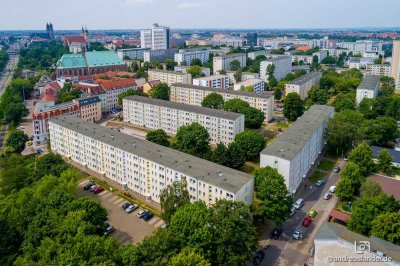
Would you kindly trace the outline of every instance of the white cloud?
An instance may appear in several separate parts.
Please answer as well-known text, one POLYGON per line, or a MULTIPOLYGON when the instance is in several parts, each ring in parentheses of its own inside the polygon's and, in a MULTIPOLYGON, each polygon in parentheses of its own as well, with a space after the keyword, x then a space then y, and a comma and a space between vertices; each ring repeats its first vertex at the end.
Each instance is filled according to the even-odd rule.
POLYGON ((191 9, 196 8, 201 6, 201 4, 200 3, 186 2, 181 2, 183 3, 178 4, 177 8, 180 9, 191 9))

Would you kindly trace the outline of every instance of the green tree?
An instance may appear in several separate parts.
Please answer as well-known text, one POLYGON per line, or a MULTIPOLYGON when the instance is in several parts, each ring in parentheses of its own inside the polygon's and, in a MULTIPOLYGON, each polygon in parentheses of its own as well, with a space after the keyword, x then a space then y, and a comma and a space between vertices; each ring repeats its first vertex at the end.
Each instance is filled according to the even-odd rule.
POLYGON ((354 93, 339 93, 336 97, 334 103, 335 111, 338 112, 345 110, 356 110, 355 95, 354 93))
POLYGON ((336 64, 337 61, 336 60, 333 56, 327 56, 320 62, 323 64, 327 64, 332 65, 336 64))
POLYGON ((227 154, 228 152, 228 162, 227 166, 231 167, 232 168, 237 168, 241 166, 245 161, 245 153, 243 149, 235 142, 233 142, 228 145, 227 154))
POLYGON ((392 163, 393 159, 391 155, 389 153, 387 149, 382 149, 382 150, 378 152, 378 162, 377 166, 379 170, 386 174, 391 175, 393 174, 393 168, 392 163))
POLYGON ((224 104, 224 109, 227 111, 239 113, 243 113, 246 108, 250 107, 248 103, 240 99, 233 99, 226 101, 224 104))
POLYGON ((234 73, 234 78, 236 82, 237 83, 238 83, 242 81, 242 71, 243 70, 239 69, 234 73))
POLYGON ((383 194, 382 188, 381 188, 379 183, 376 181, 372 179, 368 178, 362 184, 360 190, 360 196, 363 198, 370 197, 374 197, 380 195, 382 192, 383 194))
POLYGON ((265 115, 259 110, 250 106, 248 103, 240 99, 232 99, 227 101, 226 101, 224 105, 224 110, 232 112, 241 113, 245 115, 245 127, 250 128, 257 129, 255 128, 260 128, 262 124, 265 119, 265 115))
POLYGON ((170 145, 168 138, 168 136, 164 130, 162 129, 156 129, 158 130, 149 131, 146 136, 146 140, 150 141, 157 144, 164 146, 169 147, 170 145))
POLYGON ((392 77, 384 76, 380 78, 381 83, 380 92, 383 96, 388 96, 393 94, 395 89, 395 82, 393 78, 392 77))
POLYGON ((277 88, 274 89, 274 96, 275 100, 279 101, 280 100, 281 100, 283 94, 281 89, 277 87, 277 88))
POLYGON ((328 93, 324 90, 322 89, 318 89, 316 86, 312 86, 312 87, 308 93, 308 96, 310 100, 311 100, 313 104, 318 104, 323 105, 327 104, 329 97, 328 93))
POLYGON ((170 101, 170 89, 167 83, 160 83, 152 88, 149 92, 150 97, 158 99, 170 101))
POLYGON ((230 70, 235 71, 239 70, 241 68, 241 64, 238 60, 235 60, 231 61, 229 65, 230 69, 230 70))
POLYGON ((243 84, 240 88, 241 91, 250 92, 254 92, 254 87, 250 85, 248 86, 243 86, 243 84))
POLYGON ((367 119, 375 119, 378 115, 376 108, 377 105, 375 99, 365 98, 360 102, 358 109, 364 116, 367 119))
POLYGON ((372 158, 372 152, 371 148, 369 144, 364 142, 360 144, 349 153, 349 161, 355 163, 359 168, 360 173, 363 177, 367 177, 369 175, 373 168, 374 164, 372 158))
POLYGON ((210 139, 208 131, 202 126, 198 123, 192 123, 192 124, 185 126, 180 127, 176 135, 176 142, 173 146, 178 150, 195 156, 202 157, 207 156, 210 152, 209 141, 210 139))
POLYGON ((218 143, 216 147, 213 151, 211 157, 211 161, 212 161, 218 164, 227 166, 228 164, 229 166, 229 155, 227 147, 221 142, 219 143, 218 143))
POLYGON ((277 225, 281 225, 283 222, 289 218, 293 202, 289 192, 287 189, 283 176, 279 174, 277 170, 273 168, 268 166, 263 168, 258 169, 255 173, 255 188, 256 196, 261 202, 257 207, 255 211, 255 216, 262 218, 266 217, 269 219, 274 221, 277 225))
POLYGON ((186 70, 188 74, 191 74, 192 78, 197 78, 202 76, 202 69, 201 67, 197 65, 194 65, 190 67, 186 70))
POLYGON ((238 133, 235 137, 235 141, 243 150, 244 151, 246 160, 254 160, 258 158, 260 153, 264 148, 266 143, 263 137, 256 132, 252 130, 245 130, 245 131, 238 133))
POLYGON ((128 96, 135 95, 147 97, 148 95, 138 90, 132 89, 128 89, 127 91, 123 92, 118 95, 118 104, 121 108, 123 104, 123 98, 127 97, 128 96))
POLYGON ((221 94, 213 92, 214 93, 211 93, 205 97, 204 98, 201 104, 203 106, 201 107, 206 107, 216 109, 223 109, 224 107, 224 100, 221 94))
POLYGON ((389 116, 397 120, 400 120, 400 95, 396 95, 398 94, 392 96, 387 107, 385 108, 385 112, 386 116, 389 116))
POLYGON ((200 59, 198 58, 193 58, 191 62, 191 66, 200 66, 201 68, 202 64, 202 63, 200 59))
POLYGON ((172 71, 174 70, 174 67, 178 64, 172 59, 166 59, 164 62, 166 66, 166 69, 172 71))
POLYGON ((303 102, 302 101, 300 97, 297 93, 292 92, 292 93, 287 94, 283 104, 283 113, 286 118, 290 121, 296 121, 298 117, 299 117, 303 114, 304 110, 303 102))
MULTIPOLYGON (((368 236, 371 234, 372 226, 374 220, 378 215, 399 211, 400 207, 399 203, 393 196, 389 196, 385 194, 381 194, 375 197, 367 198, 363 198, 360 200, 355 202, 352 209, 352 219, 348 222, 347 227, 350 230, 363 235, 368 236)), ((380 225, 383 226, 383 224, 380 225)))
POLYGON ((399 132, 397 128, 397 124, 396 120, 390 117, 378 117, 377 119, 371 120, 367 120, 362 123, 359 130, 362 137, 371 144, 374 145, 390 147, 395 141, 399 136, 399 132))
POLYGON ((319 62, 318 56, 316 55, 314 55, 312 59, 312 62, 310 66, 310 71, 319 71, 321 70, 321 66, 319 62))
POLYGON ((400 213, 392 212, 394 213, 389 213, 381 214, 375 218, 374 219, 372 223, 372 227, 371 234, 372 235, 378 238, 383 239, 392 243, 396 245, 400 245, 400 213))
POLYGON ((183 248, 180 253, 171 258, 169 265, 174 266, 211 266, 211 265, 204 257, 194 250, 190 248, 183 248))
POLYGON ((346 166, 344 170, 340 173, 340 179, 338 184, 336 193, 341 200, 344 201, 351 201, 354 197, 354 195, 358 195, 360 192, 359 190, 361 185, 364 180, 363 176, 360 173, 359 166, 353 162, 349 162, 346 166))
POLYGON ((25 148, 25 144, 29 139, 29 138, 23 131, 17 130, 12 130, 9 134, 8 139, 7 137, 5 145, 10 147, 17 153, 21 153, 25 148))
POLYGON ((178 209, 183 206, 190 203, 189 193, 187 189, 187 182, 185 178, 184 178, 179 181, 174 182, 161 191, 160 196, 160 202, 162 213, 162 217, 167 224, 170 224, 171 218, 178 209))

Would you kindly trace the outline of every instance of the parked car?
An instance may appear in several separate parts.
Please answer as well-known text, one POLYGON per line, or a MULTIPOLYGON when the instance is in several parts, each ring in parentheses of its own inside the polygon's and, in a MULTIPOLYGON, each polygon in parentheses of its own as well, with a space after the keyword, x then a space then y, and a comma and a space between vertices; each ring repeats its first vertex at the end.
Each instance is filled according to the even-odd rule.
POLYGON ((121 208, 124 210, 125 210, 132 204, 128 202, 126 202, 122 204, 121 208))
POLYGON ((27 141, 26 145, 28 146, 32 146, 33 144, 34 143, 30 140, 28 141, 27 141))
POLYGON ((125 210, 127 213, 131 213, 132 212, 138 208, 138 206, 134 204, 130 204, 125 210))
POLYGON ((89 183, 86 183, 83 187, 84 190, 88 190, 93 186, 96 184, 92 182, 87 182, 89 183))
POLYGON ((298 239, 302 239, 303 235, 303 234, 301 230, 295 230, 293 234, 292 235, 293 239, 300 240, 298 239))
POLYGON ((338 173, 339 173, 341 169, 339 168, 341 167, 337 166, 333 168, 333 172, 338 173))
POLYGON ((291 209, 290 217, 292 217, 296 212, 296 208, 293 206, 291 209))
POLYGON ((104 192, 104 188, 103 188, 99 186, 97 186, 93 191, 94 194, 98 194, 102 192, 103 190, 104 192))
POLYGON ((331 186, 329 190, 329 192, 334 193, 335 193, 336 189, 336 186, 331 186))
POLYGON ((137 213, 138 218, 142 218, 142 216, 146 214, 148 211, 149 210, 144 209, 140 211, 137 213))
POLYGON ((142 216, 142 219, 145 221, 151 220, 149 219, 153 218, 154 214, 150 213, 152 212, 148 212, 146 213, 142 216))
POLYGON ((317 214, 319 212, 315 211, 317 210, 311 209, 307 214, 309 217, 314 218, 317 214))
POLYGON ((105 223, 106 228, 104 234, 106 236, 110 234, 115 231, 114 227, 109 224, 110 223, 105 223))
POLYGON ((272 233, 271 236, 271 238, 276 239, 278 239, 280 235, 281 235, 283 231, 282 229, 278 227, 279 228, 275 228, 272 233))
POLYGON ((93 192, 94 190, 95 189, 99 186, 95 184, 93 184, 89 189, 90 192, 93 192))
POLYGON ((297 210, 299 209, 305 204, 303 199, 301 198, 300 198, 295 202, 294 206, 297 210))
POLYGON ((323 199, 328 200, 332 197, 332 194, 330 192, 326 192, 323 197, 323 199))
POLYGON ((265 253, 261 250, 259 250, 259 252, 258 250, 253 258, 253 265, 260 265, 260 264, 265 256, 265 253))
POLYGON ((325 182, 323 180, 319 180, 318 181, 317 180, 315 184, 317 187, 321 187, 325 182))
POLYGON ((312 222, 312 219, 311 218, 307 216, 308 217, 305 217, 302 223, 302 224, 304 227, 308 227, 312 222))

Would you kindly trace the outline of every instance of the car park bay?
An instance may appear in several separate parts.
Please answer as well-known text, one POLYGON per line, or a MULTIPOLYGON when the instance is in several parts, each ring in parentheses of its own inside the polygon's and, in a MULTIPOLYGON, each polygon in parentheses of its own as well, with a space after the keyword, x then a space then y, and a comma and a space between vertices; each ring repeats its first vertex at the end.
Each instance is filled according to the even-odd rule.
POLYGON ((89 197, 99 201, 108 212, 108 223, 114 227, 115 231, 109 235, 115 237, 123 244, 140 243, 144 238, 144 237, 152 234, 154 230, 164 224, 164 222, 160 217, 155 216, 146 221, 137 217, 137 213, 143 209, 139 207, 130 213, 125 212, 120 206, 127 201, 115 193, 105 190, 96 195, 88 190, 84 190, 83 187, 90 181, 84 180, 79 183, 78 194, 83 197, 89 197))

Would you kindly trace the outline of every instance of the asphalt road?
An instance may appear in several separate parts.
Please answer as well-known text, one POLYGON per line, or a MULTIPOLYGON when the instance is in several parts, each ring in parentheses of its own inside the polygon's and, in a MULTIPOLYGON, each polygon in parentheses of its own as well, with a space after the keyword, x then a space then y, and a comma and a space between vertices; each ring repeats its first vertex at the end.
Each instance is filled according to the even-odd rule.
POLYGON ((17 65, 18 64, 19 56, 12 56, 7 64, 6 69, 5 75, 2 75, 0 79, 0 96, 4 93, 5 89, 11 81, 12 80, 13 72, 17 65), (10 69, 10 71, 7 71, 7 69, 10 69))

